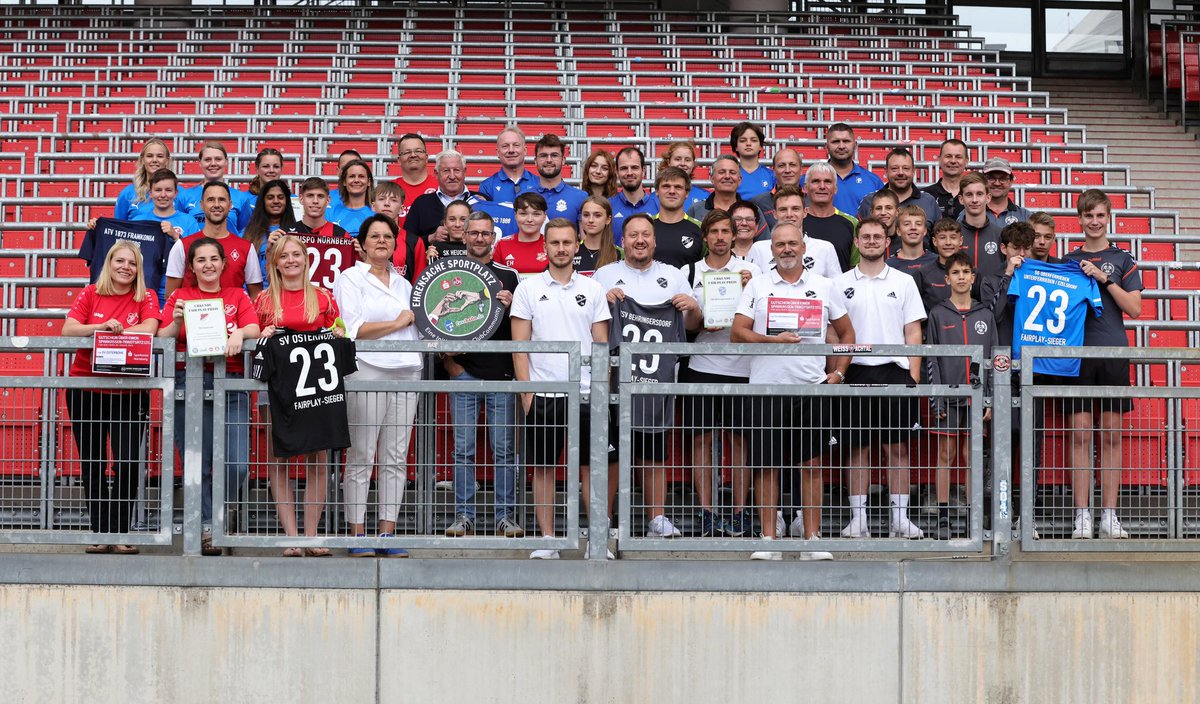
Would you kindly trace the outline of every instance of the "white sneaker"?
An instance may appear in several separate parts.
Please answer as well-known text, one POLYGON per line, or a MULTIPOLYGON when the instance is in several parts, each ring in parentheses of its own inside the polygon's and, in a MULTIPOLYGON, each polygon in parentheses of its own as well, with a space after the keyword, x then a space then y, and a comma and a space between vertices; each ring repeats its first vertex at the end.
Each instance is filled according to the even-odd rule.
POLYGON ((801 538, 804 536, 803 515, 801 511, 797 511, 794 518, 791 522, 788 528, 788 536, 795 538, 801 538))
POLYGON ((860 521, 857 517, 853 517, 848 525, 841 531, 842 537, 847 538, 870 538, 871 536, 867 520, 860 521))
POLYGON ((651 520, 647 532, 647 537, 654 537, 673 538, 680 537, 681 533, 665 515, 658 515, 651 520))
POLYGON ((802 561, 830 561, 834 559, 832 553, 824 551, 813 551, 809 552, 801 552, 798 558, 802 561))
POLYGON ((607 554, 606 559, 609 560, 615 560, 616 558, 614 554, 611 550, 606 550, 607 554))
POLYGON ((891 531, 889 537, 895 538, 914 539, 920 539, 924 537, 924 532, 905 515, 898 520, 893 520, 891 524, 891 531))
POLYGON ((559 550, 543 549, 531 551, 530 558, 531 559, 556 560, 560 558, 559 550))
POLYGON ((1111 539, 1129 539, 1130 535, 1122 526, 1119 519, 1114 511, 1102 515, 1099 527, 1099 537, 1111 539))
MULTIPOLYGON (((1012 530, 1013 540, 1021 540, 1021 518, 1018 517, 1016 521, 1013 523, 1012 530)), ((1037 529, 1035 522, 1033 526, 1032 537, 1035 540, 1041 539, 1037 529)))
POLYGON ((1074 539, 1091 539, 1093 536, 1093 519, 1090 511, 1082 513, 1077 513, 1075 521, 1075 527, 1071 537, 1074 539))
POLYGON ((784 518, 781 510, 777 512, 777 516, 775 530, 775 537, 783 537, 787 528, 787 524, 784 518))
MULTIPOLYGON (((776 551, 756 551, 751 554, 750 559, 753 560, 778 561, 782 561, 782 552, 776 551)), ((770 538, 763 538, 767 540, 773 540, 770 538)))

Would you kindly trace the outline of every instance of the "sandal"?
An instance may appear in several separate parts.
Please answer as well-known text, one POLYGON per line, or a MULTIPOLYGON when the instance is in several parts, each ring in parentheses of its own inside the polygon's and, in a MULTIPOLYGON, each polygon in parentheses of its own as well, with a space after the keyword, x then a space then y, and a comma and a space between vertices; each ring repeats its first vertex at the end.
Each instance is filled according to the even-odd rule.
POLYGON ((305 548, 305 554, 309 557, 330 557, 332 554, 330 550, 326 548, 319 547, 315 548, 305 548))
POLYGON ((113 552, 113 546, 107 545, 93 544, 95 545, 90 545, 85 549, 85 553, 90 554, 107 554, 113 552))
POLYGON ((127 555, 135 555, 140 553, 139 548, 131 545, 117 545, 112 548, 112 552, 116 554, 127 555))
POLYGON ((283 557, 302 557, 304 553, 302 549, 297 547, 291 547, 283 549, 283 557))
POLYGON ((214 546, 212 534, 207 532, 202 534, 201 547, 201 554, 205 556, 222 556, 224 552, 223 548, 214 546))

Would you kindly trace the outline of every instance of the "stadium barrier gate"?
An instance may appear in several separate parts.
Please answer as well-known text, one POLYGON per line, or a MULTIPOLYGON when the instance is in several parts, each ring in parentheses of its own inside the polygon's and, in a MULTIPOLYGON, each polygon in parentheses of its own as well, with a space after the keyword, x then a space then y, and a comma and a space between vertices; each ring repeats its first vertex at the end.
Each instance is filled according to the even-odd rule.
MULTIPOLYGON (((576 342, 358 342, 359 351, 407 351, 425 354, 426 374, 409 380, 345 380, 347 394, 415 394, 417 401, 405 465, 406 481, 392 536, 377 536, 379 491, 372 490, 364 520, 367 541, 348 528, 341 488, 343 453, 317 459, 315 468, 295 459, 280 460, 278 472, 299 487, 312 469, 323 483, 316 535, 288 535, 279 521, 272 491, 265 385, 249 378, 225 378, 223 360, 218 360, 211 388, 205 389, 202 359, 190 358, 176 384, 174 340, 156 340, 153 373, 148 377, 70 377, 65 374, 75 350, 90 346, 90 338, 0 339, 0 360, 7 373, 0 385, 0 543, 168 545, 182 531, 184 554, 198 554, 202 539, 202 425, 193 417, 210 402, 215 419, 223 419, 235 394, 253 399, 235 430, 249 438, 249 468, 230 501, 213 500, 212 539, 217 546, 253 548, 417 548, 515 556, 502 551, 585 549, 587 558, 604 560, 611 545, 628 552, 667 551, 678 553, 769 551, 807 555, 823 552, 916 552, 1005 555, 1014 539, 1027 551, 1196 551, 1200 537, 1200 355, 1191 349, 1099 348, 1027 349, 1021 362, 999 348, 988 359, 978 347, 624 344, 614 357, 600 344, 585 356, 576 342), (640 355, 698 355, 745 355, 962 356, 980 375, 964 386, 783 385, 644 383, 632 371, 640 355), (1119 453, 1100 458, 1099 476, 1120 474, 1116 508, 1130 539, 1073 540, 1072 433, 1061 410, 1065 402, 1079 403, 1079 388, 1034 382, 1032 359, 1082 357, 1128 359, 1134 368, 1134 387, 1087 387, 1086 400, 1127 400, 1132 409, 1119 426, 1095 434, 1093 446, 1117 434, 1119 453), (554 394, 565 401, 565 414, 545 427, 563 435, 563 454, 549 467, 556 479, 554 496, 533 497, 531 469, 521 454, 509 490, 509 513, 525 537, 497 535, 496 469, 485 416, 475 424, 475 455, 455 483, 452 393, 554 394), (77 389, 142 393, 135 503, 127 530, 92 531, 91 507, 75 434, 67 395, 77 389), (858 466, 847 465, 847 431, 901 432, 885 423, 869 428, 853 414, 910 398, 919 402, 921 431, 913 436, 903 457, 913 488, 907 516, 925 533, 922 541, 892 538, 887 456, 871 455, 858 466), (436 354, 467 351, 553 353, 567 357, 570 381, 559 383, 436 379, 436 354), (750 410, 772 398, 840 411, 798 416, 772 436, 748 432, 739 448, 732 430, 750 426, 748 416, 704 426, 696 405, 733 401, 750 410), (828 430, 821 453, 797 473, 779 466, 775 540, 758 538, 769 515, 756 470, 777 468, 761 462, 764 437, 783 443, 828 430), (936 499, 937 441, 930 428, 974 439, 950 461, 950 534, 939 536, 936 499), (848 494, 856 472, 867 489, 868 530, 857 537, 840 537, 849 514, 848 494), (462 505, 454 493, 474 473, 474 529, 456 537, 446 535, 462 505), (966 403, 969 410, 939 427, 930 414, 929 398, 966 403), (609 482, 610 413, 615 426, 616 528, 610 527, 609 482), (660 510, 682 534, 674 539, 648 533, 649 510, 660 510), (638 404, 665 399, 674 416, 648 422, 636 415, 638 404), (583 413, 590 419, 590 456, 579 453, 583 413), (614 387, 607 373, 593 374, 587 392, 579 385, 585 370, 613 367, 614 387), (181 442, 176 443, 174 398, 185 408, 181 442), (581 466, 587 466, 591 491, 580 506, 581 466), (711 445, 692 446, 698 430, 710 430, 711 445), (803 515, 821 513, 814 531, 804 529, 803 515), (804 495, 805 482, 821 478, 821 492, 804 495), (990 399, 981 380, 992 374, 990 399), (551 525, 538 524, 539 507, 551 525)), ((104 470, 98 501, 119 504, 120 465, 104 470)), ((1085 489, 1097 525, 1105 500, 1092 473, 1085 489)), ((226 464, 226 432, 215 432, 212 441, 213 467, 226 464)), ((520 449, 523 413, 502 420, 520 449)), ((226 472, 213 473, 213 497, 226 496, 226 472)))

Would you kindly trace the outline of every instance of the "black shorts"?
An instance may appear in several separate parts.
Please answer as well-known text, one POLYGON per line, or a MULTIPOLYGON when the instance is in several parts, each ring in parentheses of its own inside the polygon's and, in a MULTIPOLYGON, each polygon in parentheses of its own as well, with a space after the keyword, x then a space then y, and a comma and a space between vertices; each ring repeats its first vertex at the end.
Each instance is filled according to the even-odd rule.
POLYGON ((747 408, 748 458, 749 466, 756 469, 773 469, 793 466, 821 455, 830 445, 830 438, 837 435, 839 410, 836 397, 808 396, 751 396, 746 398, 747 408))
MULTIPOLYGON (((913 431, 920 429, 920 399, 915 396, 889 396, 886 389, 870 389, 852 393, 846 400, 843 409, 842 420, 848 445, 853 449, 875 444, 892 444, 910 441, 913 431)), ((884 365, 872 366, 851 364, 846 373, 845 384, 879 386, 883 385, 903 387, 914 384, 910 372, 894 363, 884 365)))
MULTIPOLYGON (((682 428, 689 437, 717 430, 725 430, 742 433, 744 397, 737 394, 725 395, 699 395, 678 397, 682 413, 682 428)), ((724 384, 749 384, 748 378, 722 375, 688 369, 680 376, 680 382, 689 383, 724 384)))
MULTIPOLYGON (((567 441, 568 401, 567 397, 547 397, 535 395, 524 421, 523 452, 524 464, 531 468, 552 468, 557 466, 567 441)), ((581 466, 590 464, 591 433, 589 404, 580 404, 578 432, 579 462, 581 466)), ((614 442, 615 425, 610 417, 608 439, 609 443, 608 462, 616 462, 616 446, 614 442)))
POLYGON ((945 417, 938 417, 936 407, 931 415, 932 432, 937 435, 951 437, 972 434, 971 425, 971 405, 964 403, 949 403, 941 410, 946 414, 945 417))
MULTIPOLYGON (((1078 377, 1046 377, 1056 380, 1057 385, 1083 387, 1103 386, 1118 387, 1130 387, 1130 362, 1124 359, 1098 358, 1084 358, 1080 361, 1080 373, 1078 377)), ((1083 412, 1100 413, 1104 412, 1127 413, 1132 410, 1133 404, 1131 398, 1097 398, 1086 388, 1080 388, 1077 397, 1060 399, 1061 412, 1065 415, 1083 412)))

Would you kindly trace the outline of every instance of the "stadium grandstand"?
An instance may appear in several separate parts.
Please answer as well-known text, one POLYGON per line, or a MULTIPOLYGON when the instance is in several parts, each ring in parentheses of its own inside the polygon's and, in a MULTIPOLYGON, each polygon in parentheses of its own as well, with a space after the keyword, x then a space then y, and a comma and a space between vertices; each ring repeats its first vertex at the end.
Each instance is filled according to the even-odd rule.
POLYGON ((1200 154, 1200 3, 1112 1, 491 2, 0 4, 0 650, 8 701, 390 700, 671 701, 807 695, 819 701, 1198 702, 1196 552, 1200 547, 1200 154))

